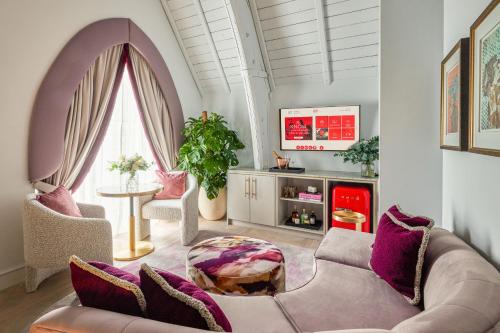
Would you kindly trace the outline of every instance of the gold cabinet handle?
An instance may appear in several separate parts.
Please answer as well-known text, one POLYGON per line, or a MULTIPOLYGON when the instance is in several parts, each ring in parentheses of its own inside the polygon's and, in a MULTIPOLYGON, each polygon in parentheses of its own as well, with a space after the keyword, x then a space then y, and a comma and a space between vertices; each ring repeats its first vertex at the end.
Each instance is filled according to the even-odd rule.
POLYGON ((256 190, 256 185, 257 183, 256 178, 252 178, 252 184, 251 189, 252 193, 251 194, 254 199, 257 199, 256 190))
POLYGON ((245 189, 244 196, 245 198, 249 197, 250 187, 250 177, 246 177, 245 180, 245 189))

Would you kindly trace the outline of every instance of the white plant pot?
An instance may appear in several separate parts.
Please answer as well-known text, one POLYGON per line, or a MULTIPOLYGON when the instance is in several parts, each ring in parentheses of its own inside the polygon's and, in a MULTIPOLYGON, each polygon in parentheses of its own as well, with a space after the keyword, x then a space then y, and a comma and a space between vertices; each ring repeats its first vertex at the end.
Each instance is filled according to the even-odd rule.
POLYGON ((199 210, 202 217, 206 219, 211 221, 218 220, 222 219, 226 213, 227 206, 227 202, 226 193, 227 191, 225 187, 219 190, 219 194, 216 198, 212 200, 208 199, 205 189, 202 187, 200 187, 198 201, 199 210))

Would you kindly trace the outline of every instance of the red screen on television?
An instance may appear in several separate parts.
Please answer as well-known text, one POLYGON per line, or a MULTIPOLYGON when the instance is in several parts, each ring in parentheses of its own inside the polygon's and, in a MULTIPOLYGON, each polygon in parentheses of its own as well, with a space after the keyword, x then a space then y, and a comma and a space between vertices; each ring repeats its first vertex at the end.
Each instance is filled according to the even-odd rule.
POLYGON ((303 108, 295 109, 280 109, 280 120, 281 150, 294 150, 329 151, 346 150, 353 144, 359 141, 359 106, 343 106, 341 107, 303 108))

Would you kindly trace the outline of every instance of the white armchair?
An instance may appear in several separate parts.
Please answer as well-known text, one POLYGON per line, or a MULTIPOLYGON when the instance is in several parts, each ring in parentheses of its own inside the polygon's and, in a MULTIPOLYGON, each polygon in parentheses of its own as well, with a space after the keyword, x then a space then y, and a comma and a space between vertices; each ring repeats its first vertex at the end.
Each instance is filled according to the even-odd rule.
POLYGON ((26 273, 26 290, 30 292, 35 291, 40 283, 48 277, 68 267, 68 260, 71 255, 76 255, 85 260, 95 260, 111 264, 113 260, 112 234, 111 225, 105 218, 104 207, 94 205, 77 203, 83 217, 72 217, 61 214, 46 207, 36 200, 36 194, 29 194, 24 202, 23 219, 24 251, 26 273))
POLYGON ((152 219, 172 221, 179 221, 181 234, 180 237, 182 245, 188 245, 198 234, 198 186, 196 178, 192 175, 188 173, 186 187, 186 191, 180 199, 156 200, 152 196, 140 197, 141 215, 142 219, 147 223, 152 219))

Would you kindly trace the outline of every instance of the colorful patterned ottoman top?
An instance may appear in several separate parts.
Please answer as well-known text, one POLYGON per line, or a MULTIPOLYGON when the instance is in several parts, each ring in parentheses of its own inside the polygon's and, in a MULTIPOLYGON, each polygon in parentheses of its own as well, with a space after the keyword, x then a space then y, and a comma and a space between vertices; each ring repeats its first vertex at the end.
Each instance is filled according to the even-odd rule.
POLYGON ((273 295, 279 292, 285 291, 285 270, 283 253, 276 246, 266 241, 242 236, 227 236, 208 239, 197 244, 190 250, 187 256, 187 277, 202 289, 213 293, 229 295, 273 295))

